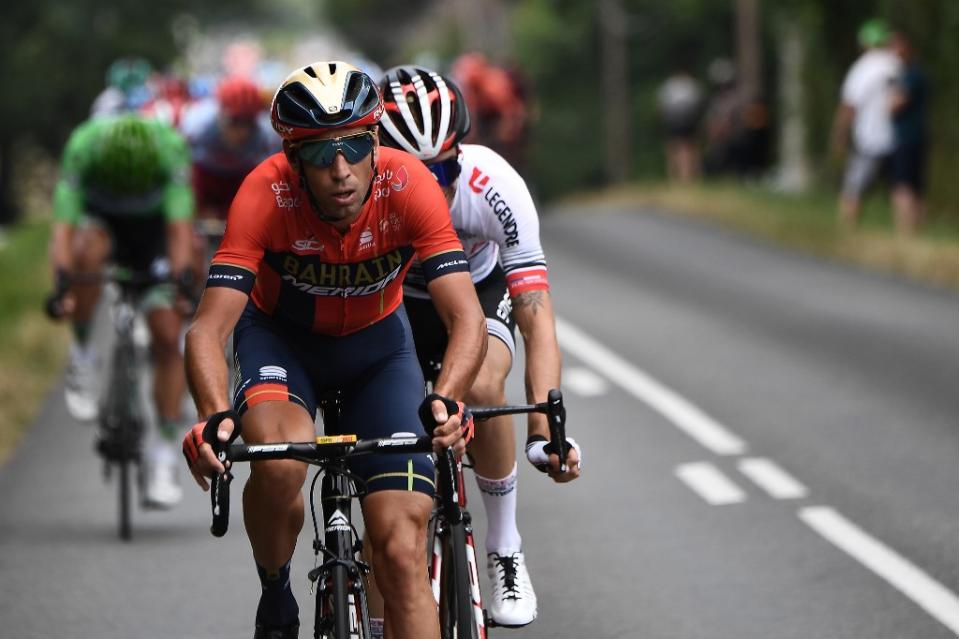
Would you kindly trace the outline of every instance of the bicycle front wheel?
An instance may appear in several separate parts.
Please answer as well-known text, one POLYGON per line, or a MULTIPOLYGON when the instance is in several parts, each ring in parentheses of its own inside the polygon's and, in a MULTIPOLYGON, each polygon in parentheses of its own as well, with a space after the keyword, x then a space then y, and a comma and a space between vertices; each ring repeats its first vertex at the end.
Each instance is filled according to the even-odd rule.
POLYGON ((348 574, 348 569, 344 566, 339 565, 333 567, 328 576, 329 581, 326 594, 318 593, 316 622, 314 636, 320 639, 370 639, 369 615, 365 591, 361 583, 355 584, 348 574))
POLYGON ((473 598, 473 582, 479 578, 470 568, 470 562, 467 555, 467 540, 465 524, 461 522, 450 526, 443 537, 442 566, 440 585, 440 612, 441 636, 445 639, 485 639, 486 633, 481 610, 477 611, 473 598))
POLYGON ((131 460, 123 458, 116 463, 119 465, 118 488, 118 507, 119 523, 118 530, 120 538, 125 541, 129 541, 132 536, 131 511, 132 493, 131 460))

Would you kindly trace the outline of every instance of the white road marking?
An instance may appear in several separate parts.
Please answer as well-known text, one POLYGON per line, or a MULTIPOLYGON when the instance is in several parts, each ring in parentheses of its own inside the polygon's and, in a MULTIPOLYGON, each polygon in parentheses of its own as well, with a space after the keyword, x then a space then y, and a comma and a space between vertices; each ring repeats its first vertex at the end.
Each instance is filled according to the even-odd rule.
POLYGON ((867 533, 830 507, 808 507, 799 510, 799 517, 808 525, 833 544, 854 558, 897 589, 954 633, 959 635, 959 597, 908 560, 867 533))
POLYGON ((716 467, 706 462, 697 462, 682 465, 676 468, 675 474, 694 491, 708 503, 712 505, 724 505, 743 502, 747 498, 746 493, 716 467))
POLYGON ((771 496, 777 499, 800 499, 808 496, 808 489, 774 462, 765 458, 748 458, 738 461, 738 469, 771 496))
POLYGON ((718 455, 736 455, 744 453, 747 447, 745 442, 691 403, 565 320, 557 317, 556 322, 558 338, 563 348, 605 375, 607 379, 641 400, 703 446, 718 455))
POLYGON ((608 384, 605 379, 592 371, 591 369, 583 367, 564 367, 562 373, 562 386, 583 397, 594 397, 602 395, 608 392, 608 384))

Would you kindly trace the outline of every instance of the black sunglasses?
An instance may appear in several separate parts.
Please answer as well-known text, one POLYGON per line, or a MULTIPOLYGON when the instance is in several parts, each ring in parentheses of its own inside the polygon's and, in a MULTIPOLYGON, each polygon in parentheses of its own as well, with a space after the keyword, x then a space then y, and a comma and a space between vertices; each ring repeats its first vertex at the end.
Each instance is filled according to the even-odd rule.
POLYGON ((367 131, 351 135, 322 140, 314 140, 301 144, 298 151, 298 157, 303 161, 321 168, 329 167, 333 162, 337 153, 340 152, 349 163, 354 164, 366 157, 371 153, 375 145, 375 140, 372 132, 367 131))

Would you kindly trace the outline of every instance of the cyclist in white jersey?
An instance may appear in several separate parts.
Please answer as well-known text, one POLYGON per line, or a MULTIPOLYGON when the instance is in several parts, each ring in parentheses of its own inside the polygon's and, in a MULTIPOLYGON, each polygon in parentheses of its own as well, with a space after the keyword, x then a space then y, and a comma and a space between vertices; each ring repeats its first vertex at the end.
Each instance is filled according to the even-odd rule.
MULTIPOLYGON (((470 128, 469 111, 458 88, 446 77, 422 67, 406 66, 388 70, 381 83, 386 111, 380 123, 380 143, 413 153, 431 169, 448 198, 453 223, 469 259, 471 275, 486 316, 490 338, 487 356, 466 401, 478 405, 505 404, 505 382, 515 354, 514 328, 517 324, 524 339, 526 354, 526 401, 545 402, 549 388, 559 388, 561 361, 536 208, 524 181, 504 159, 486 146, 459 144, 470 128)), ((536 597, 529 578, 516 521, 516 457, 512 418, 507 416, 491 420, 478 429, 469 450, 488 520, 486 543, 488 569, 493 591, 489 611, 496 624, 518 628, 536 619, 536 597)), ((420 363, 428 377, 432 362, 440 360, 447 334, 430 301, 421 272, 414 265, 404 283, 404 298, 420 363)), ((560 473, 558 455, 550 455, 548 426, 544 415, 531 415, 528 424, 527 457, 536 465, 550 459, 549 475, 557 482, 570 482, 580 474, 580 449, 571 439, 567 472, 560 473)))

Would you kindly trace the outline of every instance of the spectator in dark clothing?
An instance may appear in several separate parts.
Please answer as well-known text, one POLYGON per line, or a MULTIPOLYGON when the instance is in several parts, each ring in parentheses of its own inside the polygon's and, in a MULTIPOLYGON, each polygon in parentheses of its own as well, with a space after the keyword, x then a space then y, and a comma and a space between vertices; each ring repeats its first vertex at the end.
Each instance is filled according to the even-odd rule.
POLYGON ((699 122, 702 114, 703 96, 699 83, 683 68, 672 75, 660 86, 657 95, 659 109, 666 132, 666 149, 667 173, 670 180, 682 183, 688 183, 698 179, 700 171, 700 162, 698 146, 699 122))
POLYGON ((925 215, 924 190, 927 143, 926 115, 929 87, 925 75, 915 59, 915 53, 907 36, 901 32, 895 32, 891 41, 891 47, 902 62, 902 72, 894 90, 891 107, 893 116, 894 146, 891 158, 891 167, 893 191, 892 196, 896 226, 901 233, 913 233, 922 222, 925 215))

